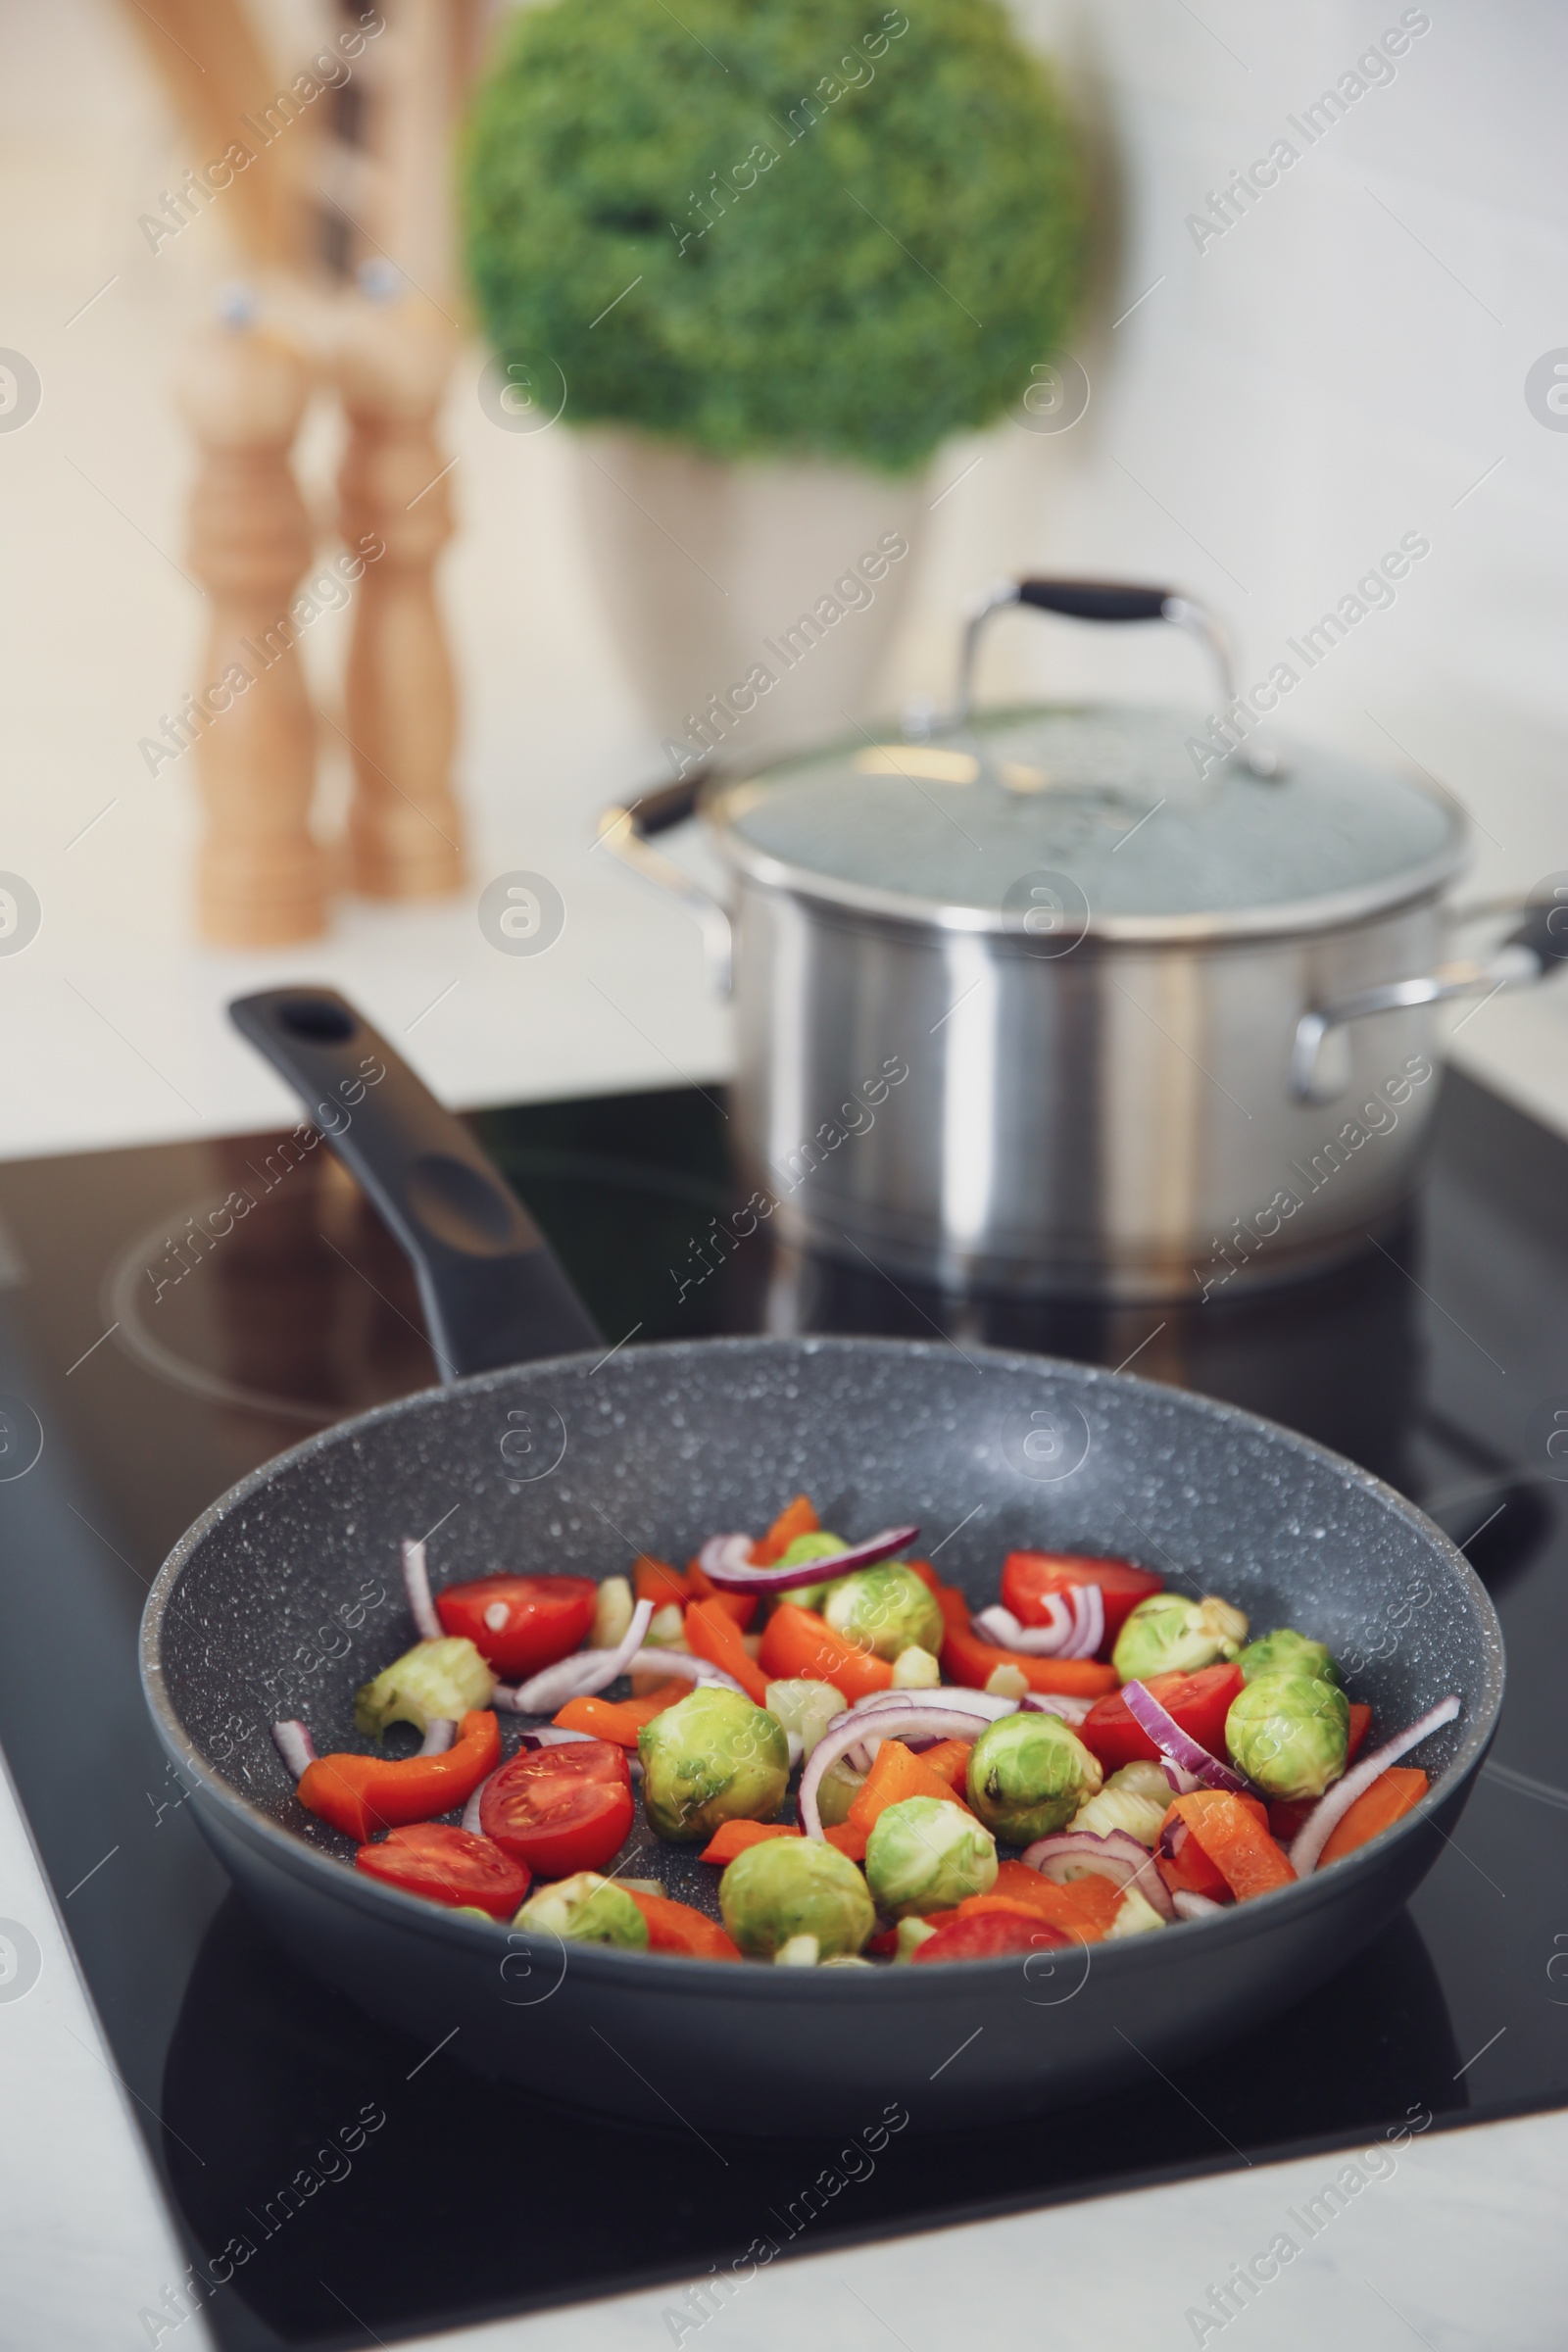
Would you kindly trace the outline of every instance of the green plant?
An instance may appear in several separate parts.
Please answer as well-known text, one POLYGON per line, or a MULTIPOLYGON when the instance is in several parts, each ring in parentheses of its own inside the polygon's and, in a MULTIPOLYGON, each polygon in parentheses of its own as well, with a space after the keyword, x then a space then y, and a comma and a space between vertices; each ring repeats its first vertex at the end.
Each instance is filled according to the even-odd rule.
POLYGON ((559 0, 514 21, 478 96, 463 158, 467 252, 481 314, 502 362, 559 367, 567 381, 567 420, 626 422, 725 458, 787 453, 866 462, 896 472, 918 466, 948 433, 985 424, 1022 395, 1033 365, 1062 338, 1081 283, 1086 207, 1080 155, 1047 68, 1018 42, 998 0, 911 0, 910 14, 870 0, 685 0, 677 18, 656 0, 559 0))

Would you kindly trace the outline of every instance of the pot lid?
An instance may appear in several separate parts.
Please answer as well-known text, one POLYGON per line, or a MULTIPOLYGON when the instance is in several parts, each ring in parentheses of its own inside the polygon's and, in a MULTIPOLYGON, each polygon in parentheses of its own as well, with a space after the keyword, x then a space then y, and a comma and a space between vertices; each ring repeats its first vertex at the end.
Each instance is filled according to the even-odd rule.
POLYGON ((870 731, 711 792, 704 808, 733 862, 762 880, 865 911, 975 930, 1066 930, 1114 938, 1194 938, 1329 927, 1441 887, 1465 861, 1466 817, 1441 789, 1367 766, 1325 748, 1270 738, 1269 773, 1253 747, 1219 756, 1198 711, 1140 706, 1082 705, 1007 710, 911 741, 870 731))

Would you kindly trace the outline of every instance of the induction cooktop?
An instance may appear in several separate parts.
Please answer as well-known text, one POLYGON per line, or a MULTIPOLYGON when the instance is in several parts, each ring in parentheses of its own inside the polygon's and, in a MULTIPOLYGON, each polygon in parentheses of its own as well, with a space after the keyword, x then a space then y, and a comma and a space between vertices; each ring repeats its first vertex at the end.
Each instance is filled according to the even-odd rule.
POLYGON ((268 1135, 0 1164, 0 1737, 91 1990, 194 2261, 224 2281, 203 2308, 220 2343, 238 2348, 360 2345, 705 2272, 767 2235, 783 2255, 1334 2144, 1568 2102, 1568 1147, 1471 1082, 1450 1074, 1438 1112, 1431 1176, 1404 1228, 1328 1278, 1234 1303, 1038 1307, 931 1294, 859 1261, 848 1268, 782 1253, 761 1230, 737 1243, 723 1099, 693 1089, 530 1106, 477 1117, 479 1136, 523 1195, 608 1335, 648 1340, 760 1330, 943 1334, 1123 1367, 1243 1403, 1336 1446, 1418 1499, 1463 1546, 1496 1600, 1508 1643, 1509 1689, 1498 1738, 1454 1840, 1406 1912, 1334 1982, 1218 2058, 1039 2125, 889 2142, 848 2178, 837 2143, 658 2136, 575 2115, 466 2073, 460 2047, 418 2048, 298 1972, 226 1886, 155 1742, 136 1681, 136 1626, 147 1585, 184 1526, 248 1469, 318 1427, 434 1380, 412 1280, 364 1200, 323 1149, 302 1154, 268 1135), (220 1213, 236 1187, 256 1203, 241 1223, 220 1213), (807 2196, 828 2168, 840 2188, 807 2196))

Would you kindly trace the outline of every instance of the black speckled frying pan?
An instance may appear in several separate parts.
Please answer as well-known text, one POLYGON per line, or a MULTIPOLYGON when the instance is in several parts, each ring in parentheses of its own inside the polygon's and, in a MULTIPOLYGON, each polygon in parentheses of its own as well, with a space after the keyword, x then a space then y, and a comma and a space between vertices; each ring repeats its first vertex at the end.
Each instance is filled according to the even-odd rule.
MULTIPOLYGON (((212 1507, 170 1554, 146 1605, 141 1651, 148 1704, 205 1833, 244 1893, 300 1960, 384 2020, 440 2042, 471 2066, 611 2115, 766 2134, 851 2128, 893 2100, 923 2130, 1050 2108, 1198 2054, 1289 2005, 1352 1958, 1412 1893, 1455 1823, 1494 1733, 1505 1678, 1500 1631, 1486 1592, 1455 1546, 1396 1492, 1302 1437, 1198 1396, 1058 1360, 879 1339, 712 1341, 606 1349, 534 1228, 473 1144, 341 998, 301 989, 236 1004, 237 1023, 294 1084, 414 1256, 447 1386, 336 1425, 256 1471, 212 1507), (1431 1796, 1391 1833, 1300 1884, 1202 1922, 1075 1953, 921 1968, 818 1971, 703 1962, 541 1941, 418 1901, 356 1873, 348 1843, 300 1807, 268 1732, 275 1715, 304 1713, 321 1749, 352 1740, 352 1691, 415 1639, 399 1584, 399 1540, 428 1532, 435 1584, 511 1567, 609 1575, 640 1547, 681 1560, 715 1529, 760 1526, 802 1489, 849 1535, 913 1519, 977 1604, 995 1598, 1003 1551, 1020 1544, 1131 1556, 1241 1604, 1260 1631, 1287 1623, 1374 1660, 1352 1683, 1390 1732, 1455 1690, 1464 1712, 1421 1750, 1431 1796)), ((637 1830, 670 1891, 714 1911, 715 1871, 637 1830)))

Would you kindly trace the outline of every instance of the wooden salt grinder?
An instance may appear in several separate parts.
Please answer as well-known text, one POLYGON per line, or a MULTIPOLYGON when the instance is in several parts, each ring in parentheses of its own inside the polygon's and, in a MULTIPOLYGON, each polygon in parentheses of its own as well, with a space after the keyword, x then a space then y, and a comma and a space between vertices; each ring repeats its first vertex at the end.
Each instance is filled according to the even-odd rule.
POLYGON ((451 780, 457 710, 453 667, 434 588, 434 562, 453 529, 448 484, 432 425, 454 356, 454 338, 439 312, 420 299, 406 299, 393 305, 356 304, 338 345, 334 368, 349 421, 349 438, 339 476, 340 527, 351 557, 364 557, 345 683, 345 716, 356 776, 348 829, 352 886, 368 896, 388 900, 434 898, 459 889, 465 876, 462 820, 451 780))
POLYGON ((311 524, 287 458, 311 390, 306 366, 290 348, 241 322, 213 328, 197 342, 176 397, 204 452, 190 505, 190 562, 212 597, 212 614, 198 712, 205 718, 195 749, 207 823, 198 863, 198 912, 202 934, 217 946, 276 946, 315 936, 326 928, 326 861, 309 827, 316 769, 315 730, 287 608, 312 556, 311 524))

